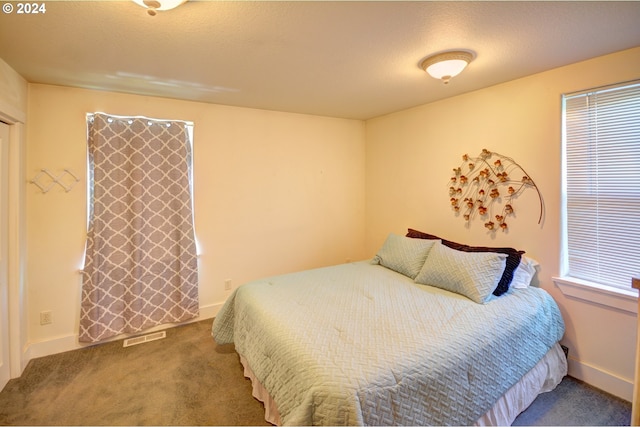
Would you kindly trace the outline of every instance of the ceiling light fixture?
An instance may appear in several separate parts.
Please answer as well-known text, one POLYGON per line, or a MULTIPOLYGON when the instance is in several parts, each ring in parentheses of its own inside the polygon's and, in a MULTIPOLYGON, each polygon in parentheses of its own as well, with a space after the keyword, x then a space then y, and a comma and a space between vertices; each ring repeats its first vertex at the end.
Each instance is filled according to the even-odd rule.
POLYGON ((450 79, 458 74, 475 58, 475 54, 472 51, 460 50, 448 51, 440 53, 427 57, 421 62, 420 67, 433 77, 442 81, 444 84, 448 84, 450 79))
POLYGON ((156 15, 157 11, 164 11, 176 8, 188 0, 132 0, 137 4, 146 8, 147 8, 147 13, 152 16, 156 15))

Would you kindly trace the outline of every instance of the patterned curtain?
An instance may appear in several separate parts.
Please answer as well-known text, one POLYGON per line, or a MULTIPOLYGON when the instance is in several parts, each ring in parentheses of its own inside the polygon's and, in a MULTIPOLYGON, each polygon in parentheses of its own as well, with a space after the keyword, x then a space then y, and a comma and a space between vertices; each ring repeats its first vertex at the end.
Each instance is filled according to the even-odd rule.
POLYGON ((79 340, 83 342, 96 342, 121 333, 134 333, 159 324, 184 321, 199 315, 196 245, 193 224, 191 189, 191 147, 188 123, 177 121, 164 121, 138 117, 120 117, 96 113, 88 115, 88 154, 90 185, 89 221, 82 291, 79 340))

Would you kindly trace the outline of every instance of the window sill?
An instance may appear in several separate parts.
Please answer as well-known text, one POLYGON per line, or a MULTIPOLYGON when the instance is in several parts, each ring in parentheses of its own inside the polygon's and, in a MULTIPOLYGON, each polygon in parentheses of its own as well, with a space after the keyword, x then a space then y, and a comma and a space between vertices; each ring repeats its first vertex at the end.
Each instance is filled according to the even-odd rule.
POLYGON ((633 289, 626 290, 597 284, 582 280, 569 277, 553 277, 554 282, 564 295, 574 298, 604 306, 613 308, 635 314, 638 314, 638 292, 633 289))

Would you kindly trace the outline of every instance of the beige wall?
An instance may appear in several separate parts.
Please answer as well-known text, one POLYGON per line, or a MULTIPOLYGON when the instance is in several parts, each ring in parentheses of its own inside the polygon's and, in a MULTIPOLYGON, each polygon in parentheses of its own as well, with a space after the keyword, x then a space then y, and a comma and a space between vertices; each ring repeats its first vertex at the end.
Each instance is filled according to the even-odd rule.
POLYGON ((632 313, 589 303, 565 296, 552 281, 551 277, 559 275, 560 246, 561 158, 561 94, 602 85, 640 78, 640 48, 598 58, 371 120, 367 122, 366 248, 368 256, 374 254, 389 232, 402 233, 411 227, 465 243, 498 246, 511 246, 525 250, 541 264, 540 285, 552 294, 560 306, 567 326, 564 342, 570 349, 570 372, 615 394, 631 399, 635 351, 636 316, 632 313), (542 225, 538 225, 539 202, 534 191, 525 192, 516 202, 517 218, 509 220, 509 232, 489 233, 478 219, 466 229, 463 219, 455 216, 449 204, 448 183, 453 168, 460 165, 464 153, 476 156, 484 148, 513 157, 536 182, 544 198, 545 214, 542 225))
POLYGON ((7 64, 0 58, 0 116, 3 120, 11 123, 18 122, 24 123, 26 118, 27 102, 27 94, 28 86, 26 81, 7 64))
POLYGON ((364 258, 364 207, 365 147, 363 122, 222 106, 200 103, 35 84, 29 87, 29 124, 27 128, 27 178, 33 178, 43 167, 57 174, 68 168, 81 180, 69 193, 57 186, 45 195, 32 183, 26 189, 29 254, 27 259, 29 314, 29 357, 76 347, 81 279, 78 271, 82 266, 86 220, 86 112, 100 111, 120 115, 134 115, 194 121, 194 199, 196 232, 201 254, 199 260, 201 317, 212 317, 229 294, 224 288, 225 280, 230 279, 234 287, 255 278, 364 258), (39 315, 43 311, 52 311, 53 324, 40 326, 39 315))

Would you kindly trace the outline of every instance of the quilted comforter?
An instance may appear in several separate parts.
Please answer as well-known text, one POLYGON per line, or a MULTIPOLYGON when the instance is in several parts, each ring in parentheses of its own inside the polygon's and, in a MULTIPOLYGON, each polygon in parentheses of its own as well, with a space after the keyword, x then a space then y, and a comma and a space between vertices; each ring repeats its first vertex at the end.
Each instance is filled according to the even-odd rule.
POLYGON ((213 324, 213 337, 219 344, 234 343, 237 352, 246 358, 256 376, 277 404, 284 425, 470 425, 486 412, 500 396, 520 379, 563 335, 564 325, 556 303, 544 290, 537 288, 515 289, 484 304, 477 304, 463 296, 429 286, 415 284, 411 279, 378 265, 358 262, 257 280, 237 288, 225 303, 213 324))

